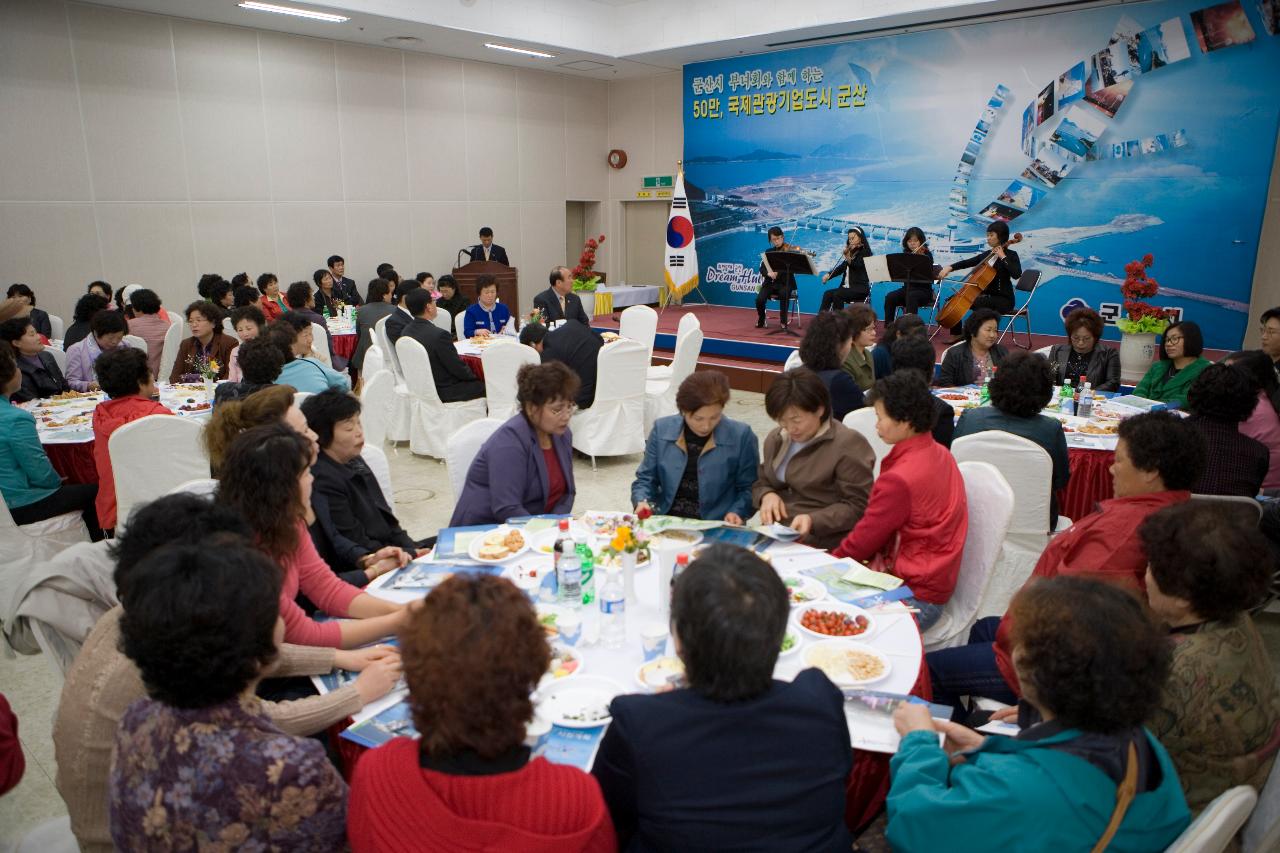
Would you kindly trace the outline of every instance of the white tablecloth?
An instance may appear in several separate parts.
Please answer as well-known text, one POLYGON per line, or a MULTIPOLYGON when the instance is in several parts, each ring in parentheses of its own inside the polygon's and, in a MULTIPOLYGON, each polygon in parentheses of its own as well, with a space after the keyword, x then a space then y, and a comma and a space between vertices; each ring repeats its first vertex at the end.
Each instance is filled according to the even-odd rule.
MULTIPOLYGON (((99 402, 107 399, 103 392, 96 392, 91 395, 80 396, 63 401, 41 400, 21 404, 21 407, 35 414, 38 435, 42 444, 78 444, 93 441, 92 416, 99 402), (82 418, 82 422, 62 427, 51 427, 50 423, 64 423, 71 419, 82 418)), ((212 402, 213 391, 203 386, 163 384, 159 386, 160 403, 181 417, 208 418, 212 410, 207 408, 197 411, 181 411, 182 406, 196 406, 212 402)))
POLYGON ((584 310, 589 317, 594 317, 595 293, 607 293, 611 296, 614 309, 640 304, 658 304, 660 289, 655 285, 645 285, 637 286, 617 285, 615 286, 598 286, 595 292, 582 292, 578 294, 582 299, 584 310))

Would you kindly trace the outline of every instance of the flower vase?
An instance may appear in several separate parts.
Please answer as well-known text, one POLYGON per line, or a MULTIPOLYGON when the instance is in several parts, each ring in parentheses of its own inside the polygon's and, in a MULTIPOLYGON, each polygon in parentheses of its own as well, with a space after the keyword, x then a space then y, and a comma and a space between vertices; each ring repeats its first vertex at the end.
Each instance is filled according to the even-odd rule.
POLYGON ((629 607, 636 602, 635 576, 637 561, 637 553, 633 551, 624 551, 620 556, 622 569, 625 599, 629 607))
POLYGON ((205 390, 211 395, 214 393, 215 387, 215 380, 205 375, 202 379, 205 390))
POLYGON ((1122 333, 1120 351, 1121 379, 1124 384, 1136 385, 1145 375, 1157 355, 1156 333, 1122 333))

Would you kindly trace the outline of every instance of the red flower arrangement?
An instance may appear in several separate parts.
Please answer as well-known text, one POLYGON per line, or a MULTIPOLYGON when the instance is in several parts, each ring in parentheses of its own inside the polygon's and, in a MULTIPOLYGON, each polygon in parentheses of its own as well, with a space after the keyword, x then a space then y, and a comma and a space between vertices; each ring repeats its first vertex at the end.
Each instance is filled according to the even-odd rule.
POLYGON ((576 266, 571 270, 574 281, 573 290, 578 291, 594 291, 600 277, 593 272, 596 261, 596 251, 605 240, 605 235, 602 234, 595 238, 588 238, 584 244, 584 248, 576 266))
POLYGON ((1124 306, 1129 318, 1117 320, 1116 325, 1124 333, 1162 333, 1167 326, 1172 312, 1152 305, 1144 300, 1154 297, 1159 291, 1159 283, 1147 275, 1146 270, 1154 264, 1154 258, 1149 252, 1139 260, 1132 261, 1124 266, 1126 277, 1121 289, 1124 297, 1124 306))

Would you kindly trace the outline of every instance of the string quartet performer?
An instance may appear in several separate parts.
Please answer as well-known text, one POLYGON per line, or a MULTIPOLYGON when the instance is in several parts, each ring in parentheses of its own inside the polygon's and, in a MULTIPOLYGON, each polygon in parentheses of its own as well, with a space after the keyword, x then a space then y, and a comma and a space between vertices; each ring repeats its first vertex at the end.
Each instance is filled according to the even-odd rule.
MULTIPOLYGON (((1013 313, 1015 304, 1014 280, 1021 276, 1022 270, 1019 257, 1016 251, 1007 247, 1011 239, 1007 222, 997 220, 987 226, 986 235, 989 251, 943 267, 939 273, 939 279, 944 279, 954 270, 973 268, 991 259, 995 277, 990 286, 974 300, 970 310, 989 308, 1003 315, 1013 313)), ((950 330, 954 342, 961 338, 962 323, 956 323, 950 330)))
MULTIPOLYGON (((769 299, 776 298, 779 302, 779 318, 782 329, 788 329, 788 313, 789 301, 797 289, 794 274, 789 270, 774 271, 770 269, 762 252, 762 260, 759 270, 762 280, 756 299, 756 308, 758 316, 757 328, 761 329, 766 328, 766 307, 769 299)), ((813 255, 808 250, 786 243, 782 229, 774 225, 768 230, 769 248, 765 251, 793 251, 813 255)))
POLYGON ((849 303, 869 301, 871 287, 863 259, 873 254, 861 228, 854 226, 847 231, 846 244, 842 251, 840 262, 822 277, 823 284, 835 278, 840 281, 839 286, 824 291, 819 311, 841 310, 849 303))
MULTIPOLYGON (((898 289, 886 294, 884 312, 886 325, 894 320, 899 309, 905 314, 918 314, 920 306, 929 306, 933 300, 933 280, 908 282, 898 289)), ((902 242, 903 253, 926 256, 932 265, 933 255, 927 243, 926 236, 921 228, 912 225, 905 233, 902 242)))

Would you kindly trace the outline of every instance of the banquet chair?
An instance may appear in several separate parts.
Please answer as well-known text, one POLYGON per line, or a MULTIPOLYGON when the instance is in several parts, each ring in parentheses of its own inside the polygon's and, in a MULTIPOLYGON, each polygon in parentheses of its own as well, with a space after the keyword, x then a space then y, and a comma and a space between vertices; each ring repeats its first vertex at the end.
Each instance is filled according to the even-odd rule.
POLYGON ((455 500, 461 497, 469 469, 475 457, 485 442, 506 422, 495 418, 485 418, 461 428, 449 437, 446 464, 451 489, 455 500))
MULTIPOLYGON (((697 315, 691 312, 686 312, 679 321, 676 334, 678 344, 681 335, 692 329, 701 329, 701 325, 697 315)), ((669 363, 662 365, 651 365, 648 369, 647 375, 649 380, 656 380, 670 378, 672 367, 669 363)))
POLYGON ((228 334, 237 341, 240 341, 239 335, 235 330, 234 325, 231 320, 230 316, 225 316, 222 321, 222 326, 224 333, 228 334))
POLYGON ((1010 313, 1001 316, 1009 318, 1009 322, 998 338, 997 343, 1001 343, 1006 334, 1013 332, 1014 336, 1013 340, 1015 345, 1028 350, 1032 347, 1031 327, 1029 315, 1029 306, 1035 294, 1041 275, 1041 271, 1036 269, 1024 269, 1015 286, 1015 290, 1029 294, 1023 305, 1010 313), (1019 318, 1024 320, 1027 342, 1026 346, 1021 346, 1017 340, 1017 334, 1014 327, 1019 318))
POLYGON ((366 443, 361 452, 362 459, 374 475, 393 515, 397 514, 392 484, 389 462, 384 450, 380 447, 366 443))
POLYGON ((1034 350, 1035 354, 1048 358, 1052 347, 1051 345, 1047 345, 1034 350))
POLYGON ((1256 523, 1261 521, 1263 513, 1262 504, 1254 498, 1239 496, 1192 493, 1189 501, 1205 504, 1215 504, 1220 507, 1249 512, 1249 517, 1253 519, 1256 523))
POLYGON ((658 319, 658 312, 646 305, 634 305, 624 309, 620 316, 618 334, 622 337, 643 344, 651 361, 655 342, 658 319))
POLYGON ((12 853, 79 853, 80 847, 70 827, 70 816, 64 815, 44 821, 28 831, 11 849, 12 853))
POLYGON ((866 406, 848 413, 843 420, 844 425, 858 432, 867 440, 875 454, 875 462, 873 472, 873 477, 879 477, 881 462, 888 454, 892 448, 880 438, 876 430, 876 415, 873 406, 866 406))
POLYGON ((1257 803, 1241 834, 1243 853, 1269 853, 1280 849, 1280 759, 1273 763, 1270 775, 1259 793, 1257 803))
POLYGON ((117 529, 124 529, 133 507, 163 496, 176 487, 191 480, 207 478, 211 470, 201 440, 203 424, 197 420, 171 415, 149 415, 119 427, 109 438, 108 447, 116 489, 117 511, 117 529))
POLYGON ((658 418, 677 413, 676 395, 681 384, 696 368, 703 341, 703 334, 700 328, 687 331, 679 336, 672 361, 671 375, 665 379, 648 378, 646 382, 644 418, 644 431, 647 436, 658 418))
MULTIPOLYGON (((974 461, 990 463, 1002 473, 1013 490, 1015 497, 1014 511, 999 559, 978 617, 1003 614, 1013 596, 1029 576, 1050 538, 1049 524, 1052 472, 1052 462, 1046 450, 1028 439, 998 430, 989 430, 953 440, 952 453, 957 462, 974 461)), ((1060 515, 1055 532, 1063 531, 1072 524, 1071 519, 1060 515)))
MULTIPOLYGON (((181 343, 184 336, 185 322, 173 322, 165 334, 160 358, 157 382, 167 382, 174 366, 181 343)), ((176 317, 176 314, 170 316, 176 317)))
POLYGON ((313 333, 311 356, 325 365, 333 368, 333 365, 329 354, 328 341, 328 333, 325 327, 316 323, 312 323, 311 326, 313 333))
POLYGON ((66 364, 67 358, 65 350, 50 346, 46 346, 43 351, 48 353, 53 357, 59 368, 65 376, 66 370, 66 364))
POLYGON ((294 398, 294 405, 300 406, 311 396, 313 396, 313 392, 295 391, 294 398))
POLYGON ((643 453, 645 441, 644 420, 646 376, 649 354, 643 343, 631 340, 622 340, 600 349, 597 356, 597 387, 595 399, 591 407, 574 414, 570 424, 573 448, 591 457, 594 471, 596 466, 595 457, 643 453))
POLYGON ((939 620, 924 633, 923 641, 927 652, 964 644, 974 623, 1008 530, 1014 509, 1014 493, 1008 482, 998 469, 988 463, 968 461, 958 464, 964 482, 968 513, 968 528, 956 586, 939 620))
POLYGON ((481 352, 481 361, 483 368, 488 417, 504 421, 517 413, 517 372, 525 365, 539 365, 541 360, 538 352, 531 347, 512 340, 496 342, 481 352))
POLYGON ((1221 853, 1231 845, 1237 833, 1248 819, 1258 800, 1257 792, 1249 785, 1238 785, 1227 790, 1214 799, 1173 843, 1165 849, 1165 853, 1221 853))
POLYGON ((784 365, 784 372, 803 366, 803 363, 797 348, 789 354, 784 365))
POLYGON ((436 315, 432 322, 436 326, 452 335, 453 331, 453 317, 449 311, 445 309, 437 307, 436 315))
MULTIPOLYGON (((375 344, 365 349, 364 358, 361 367, 361 375, 372 375, 384 369, 390 372, 389 368, 384 357, 382 348, 375 344)), ((372 329, 370 333, 372 336, 372 329)))
POLYGON ((65 325, 63 320, 59 315, 49 314, 48 316, 50 323, 51 331, 50 340, 63 340, 65 325))
POLYGON ((197 478, 181 483, 169 490, 168 494, 191 494, 203 497, 212 497, 216 494, 219 482, 215 479, 206 477, 204 478, 197 478))
POLYGON ((78 543, 90 541, 89 532, 79 512, 70 512, 45 520, 24 525, 16 525, 3 497, 0 493, 0 554, 4 555, 0 562, 0 614, 10 613, 17 603, 13 599, 23 581, 34 566, 48 562, 63 550, 78 543))
POLYGON ((387 366, 391 371, 395 381, 393 387, 394 397, 388 413, 387 438, 393 442, 408 441, 411 433, 412 411, 412 404, 396 350, 390 341, 385 328, 387 316, 377 321, 374 328, 375 340, 382 352, 387 366))
POLYGON ((440 399, 434 380, 431 365, 424 347, 411 337, 403 336, 396 342, 396 350, 405 375, 406 385, 412 404, 412 415, 409 440, 411 453, 425 455, 442 460, 447 456, 447 438, 459 428, 486 416, 485 400, 481 398, 472 400, 445 403, 440 399))
MULTIPOLYGON (((386 440, 391 407, 395 399, 394 378, 390 371, 385 368, 368 375, 364 383, 361 395, 362 408, 360 416, 366 444, 382 448, 386 440)), ((365 363, 368 366, 368 350, 365 363)))
POLYGON ((135 335, 125 335, 122 340, 127 343, 130 347, 141 350, 144 354, 148 352, 148 345, 145 339, 135 335))

